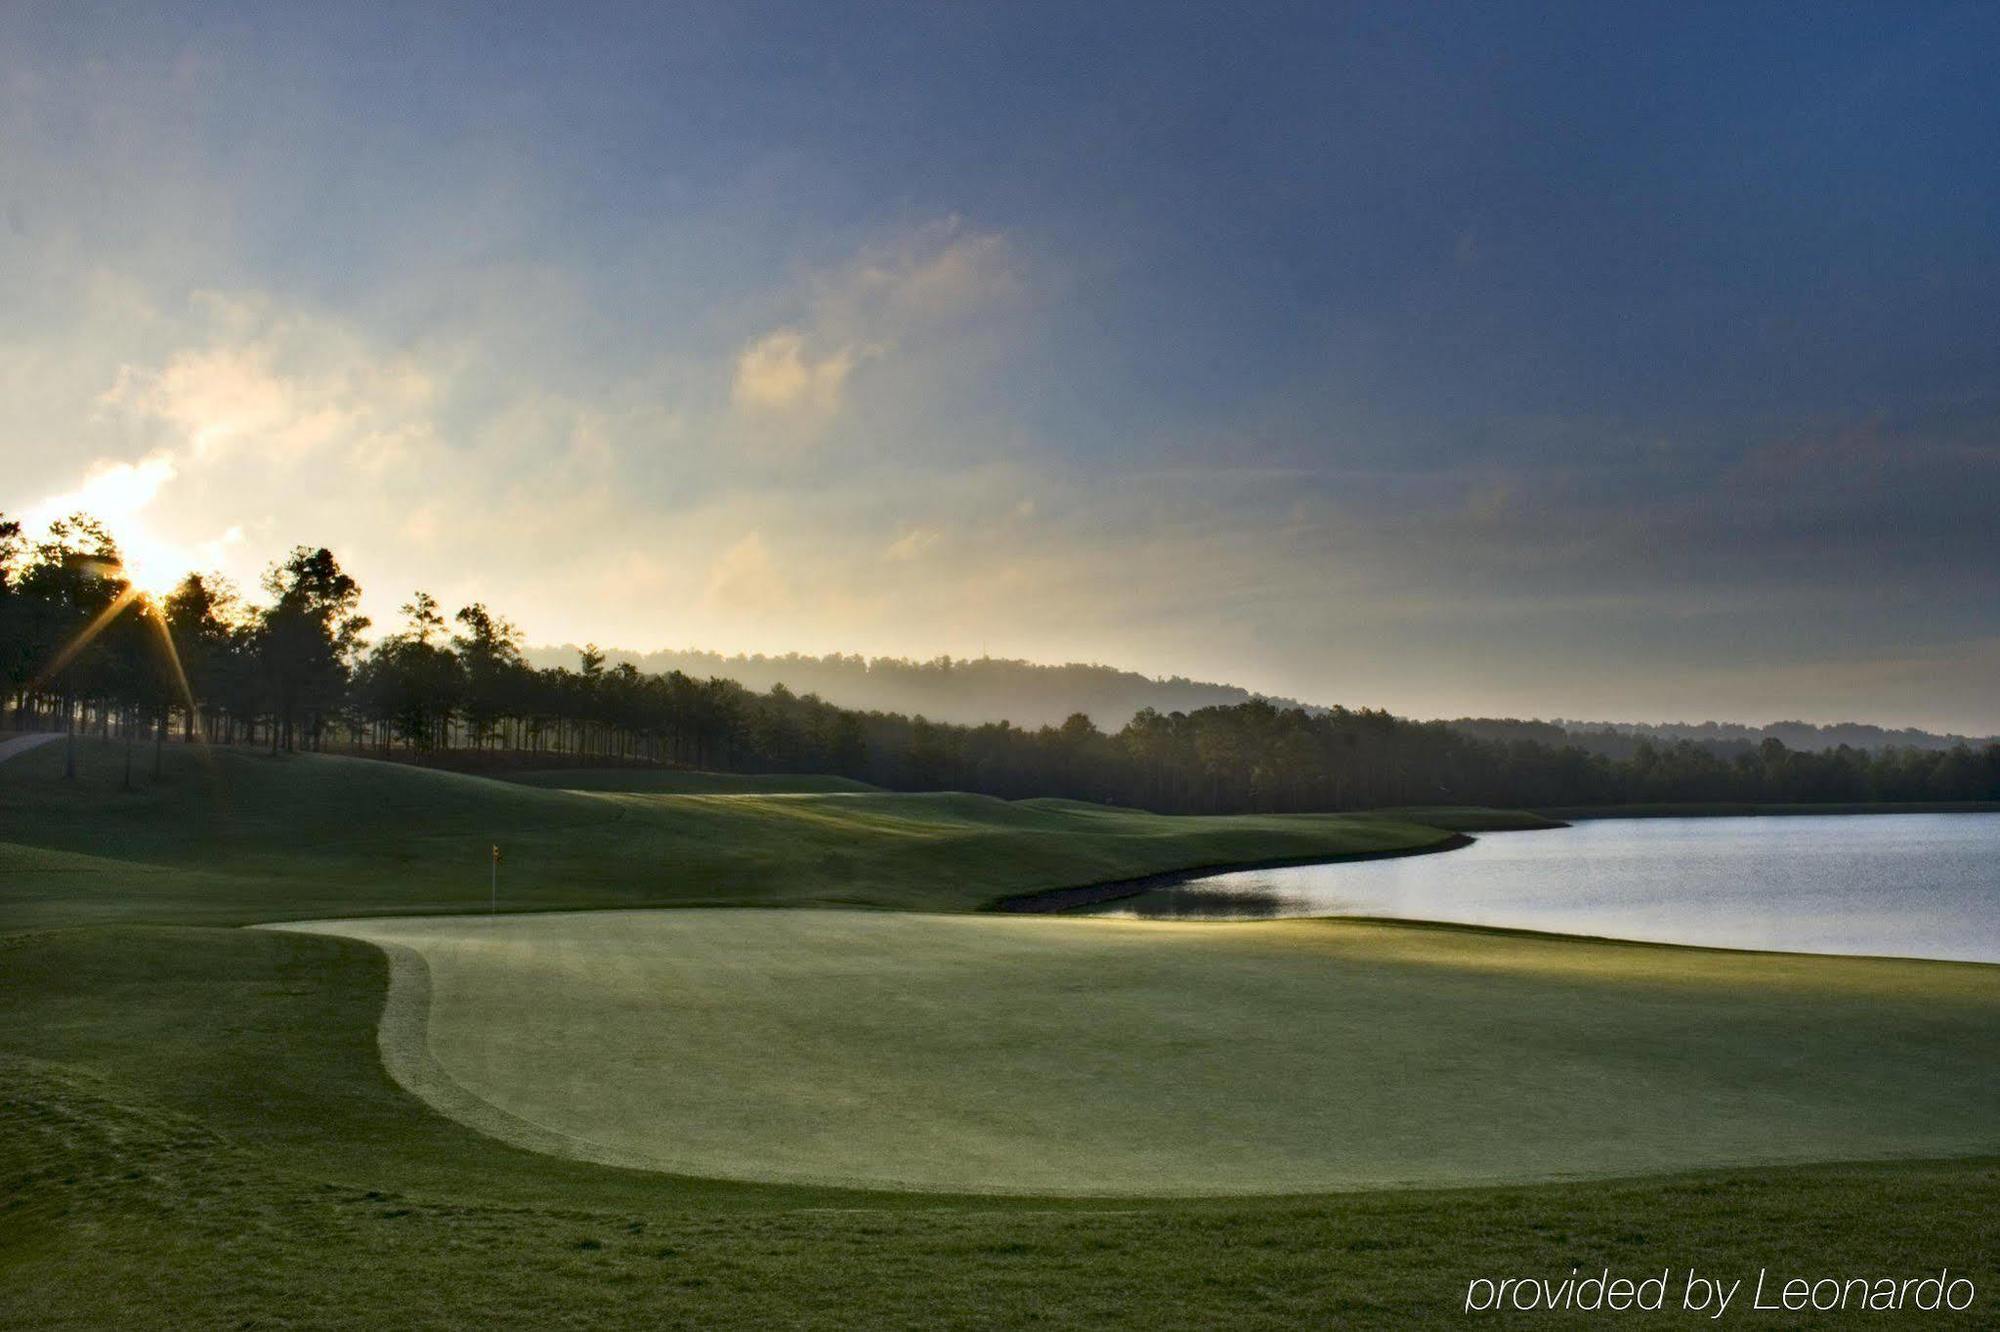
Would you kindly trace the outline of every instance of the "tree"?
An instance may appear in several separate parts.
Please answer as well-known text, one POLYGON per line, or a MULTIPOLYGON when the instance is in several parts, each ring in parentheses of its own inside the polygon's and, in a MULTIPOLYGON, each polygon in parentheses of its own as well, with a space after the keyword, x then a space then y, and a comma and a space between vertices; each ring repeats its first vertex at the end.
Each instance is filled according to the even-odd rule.
POLYGON ((475 603, 459 610, 454 618, 464 628, 453 640, 463 671, 465 683, 465 710, 474 746, 481 747, 506 714, 516 675, 525 670, 520 650, 521 632, 508 621, 489 612, 483 604, 475 603))
POLYGON ((309 722, 308 740, 318 745, 326 719, 339 707, 356 652, 369 621, 355 612, 361 590, 353 578, 342 571, 329 549, 298 546, 287 560, 267 572, 263 587, 275 600, 263 617, 260 652, 273 703, 272 751, 296 748, 298 720, 309 722))
POLYGON ((189 573, 169 595, 161 609, 163 622, 173 647, 188 692, 183 718, 183 742, 192 742, 199 720, 197 714, 203 705, 212 705, 224 692, 240 641, 233 628, 237 601, 233 589, 220 577, 189 573))
MULTIPOLYGON (((65 779, 75 779, 77 708, 81 701, 108 696, 110 663, 103 643, 97 641, 129 591, 117 545, 102 524, 82 513, 51 523, 46 538, 36 546, 18 585, 28 614, 21 616, 28 659, 33 663, 29 689, 57 695, 69 738, 66 744, 65 779)), ((99 710, 108 727, 108 711, 99 710)))
POLYGON ((27 684, 31 677, 32 664, 28 657, 26 626, 23 618, 27 604, 17 591, 18 565, 24 553, 24 544, 21 524, 0 512, 0 684, 4 684, 8 697, 15 700, 17 716, 25 714, 27 684))
POLYGON ((404 632, 387 637, 370 652, 355 676, 353 691, 356 703, 366 718, 381 728, 384 748, 398 739, 413 750, 425 752, 446 746, 464 690, 463 667, 443 641, 445 623, 435 598, 420 590, 400 609, 407 623, 404 632))

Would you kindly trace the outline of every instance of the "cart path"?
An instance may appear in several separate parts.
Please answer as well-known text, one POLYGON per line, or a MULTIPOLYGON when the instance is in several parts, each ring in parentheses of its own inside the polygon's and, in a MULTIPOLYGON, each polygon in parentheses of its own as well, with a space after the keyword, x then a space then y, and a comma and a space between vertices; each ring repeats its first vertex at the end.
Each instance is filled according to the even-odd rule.
POLYGON ((47 743, 60 739, 64 733, 58 732, 42 732, 22 735, 0 742, 0 763, 47 743))

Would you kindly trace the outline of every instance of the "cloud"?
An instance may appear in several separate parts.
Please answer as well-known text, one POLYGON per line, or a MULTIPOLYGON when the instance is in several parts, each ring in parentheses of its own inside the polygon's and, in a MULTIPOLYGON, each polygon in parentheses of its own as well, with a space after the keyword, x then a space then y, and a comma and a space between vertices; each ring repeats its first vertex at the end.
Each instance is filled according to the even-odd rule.
POLYGON ((162 487, 174 478, 178 470, 173 457, 163 452, 150 454, 136 463, 100 460, 89 467, 82 482, 72 490, 47 497, 28 508, 24 521, 33 528, 81 511, 113 524, 130 520, 152 504, 162 487))
POLYGON ((24 525, 31 534, 38 534, 54 522, 80 512, 105 522, 118 546, 129 574, 149 591, 165 591, 191 566, 190 552, 156 534, 145 515, 178 472, 174 459, 165 453, 154 453, 134 462, 100 460, 88 469, 81 484, 72 490, 47 497, 27 509, 24 525))
POLYGON ((1009 245, 999 233, 967 231, 961 219, 952 216, 860 250, 851 260, 813 274, 802 287, 798 317, 750 341, 735 358, 730 397, 737 410, 759 418, 823 424, 842 412, 856 370, 866 362, 933 354, 966 326, 1009 305, 1024 289, 1009 245))
POLYGON ((462 490, 441 474, 451 461, 439 443, 437 375, 408 353, 384 346, 353 323, 261 291, 203 292, 174 301, 142 300, 116 278, 92 279, 77 323, 46 340, 70 371, 39 395, 21 381, 0 381, 0 407, 23 426, 19 434, 64 440, 66 448, 37 451, 12 440, 0 445, 18 462, 31 526, 81 510, 102 518, 141 576, 156 579, 198 568, 217 569, 238 582, 253 582, 256 568, 293 540, 345 541, 344 552, 375 545, 401 500, 462 490), (146 336, 122 341, 108 337, 103 298, 144 318, 115 322, 120 332, 137 324, 146 336))
POLYGON ((103 410, 166 428, 180 454, 192 462, 219 462, 241 450, 265 457, 297 457, 337 444, 348 463, 378 466, 418 445, 432 432, 428 415, 436 392, 433 380, 405 358, 384 355, 335 322, 279 313, 268 299, 203 293, 194 302, 211 330, 207 345, 179 348, 154 369, 126 364, 100 400, 103 410))
POLYGON ((954 216, 911 231, 890 246, 867 249, 850 268, 836 273, 821 283, 821 304, 830 311, 856 310, 868 321, 895 329, 939 326, 1003 306, 1021 294, 1023 287, 1007 238, 996 232, 967 232, 963 219, 954 216))
MULTIPOLYGON (((350 323, 281 302, 264 292, 201 292, 174 304, 136 301, 120 282, 99 279, 89 290, 117 296, 119 307, 143 310, 150 345, 127 345, 111 360, 93 352, 94 311, 67 352, 78 368, 47 403, 0 385, 0 401, 71 446, 33 480, 46 494, 23 515, 34 525, 81 510, 105 520, 131 563, 153 577, 163 568, 222 567, 232 578, 247 579, 254 569, 227 565, 270 558, 266 529, 281 525, 280 541, 293 539, 301 518, 330 506, 353 505, 337 528, 355 531, 385 509, 382 497, 436 463, 436 380, 408 355, 384 350, 350 323), (93 384, 81 378, 87 367, 99 376, 93 384)), ((308 518, 323 533, 331 524, 308 518)))
POLYGON ((232 525, 218 537, 198 545, 194 550, 201 564, 212 567, 221 565, 231 548, 241 545, 245 539, 244 529, 239 525, 232 525))
POLYGON ((727 548, 710 566, 704 601, 708 608, 726 613, 755 615, 783 610, 793 604, 789 585, 759 533, 752 530, 727 548))
POLYGON ((731 397, 736 406, 752 412, 829 417, 839 410, 847 379, 864 352, 859 348, 847 345, 816 359, 808 353, 805 335, 795 329, 780 329, 748 345, 737 358, 731 397))
POLYGON ((941 533, 934 529, 920 527, 911 529, 887 547, 885 553, 886 557, 892 561, 905 562, 915 561, 937 544, 941 538, 941 533))

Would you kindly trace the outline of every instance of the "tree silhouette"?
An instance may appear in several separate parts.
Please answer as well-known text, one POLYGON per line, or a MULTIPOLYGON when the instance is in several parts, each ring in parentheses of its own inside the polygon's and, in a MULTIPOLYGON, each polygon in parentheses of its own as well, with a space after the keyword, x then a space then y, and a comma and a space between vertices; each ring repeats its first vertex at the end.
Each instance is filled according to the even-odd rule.
POLYGON ((349 670, 369 621, 355 613, 361 591, 354 579, 342 571, 329 549, 298 546, 287 560, 271 568, 263 584, 275 602, 262 619, 261 655, 279 723, 271 729, 272 750, 296 748, 299 720, 308 723, 308 740, 314 748, 322 741, 324 722, 342 700, 349 670))
MULTIPOLYGON (((1456 724, 1411 721, 1370 709, 1307 709, 1256 699, 1167 712, 1143 707, 1114 733, 1075 710, 1059 725, 949 724, 924 715, 843 708, 779 684, 757 693, 730 679, 641 670, 586 646, 574 667, 534 668, 522 659, 519 630, 480 602, 462 608, 448 625, 435 598, 419 591, 402 607, 406 627, 363 650, 358 586, 326 548, 298 547, 264 579, 267 606, 245 607, 222 580, 191 575, 156 607, 131 588, 109 532, 81 514, 57 523, 30 548, 17 525, 0 517, 0 664, 18 725, 60 726, 72 733, 65 770, 75 772, 76 735, 87 728, 127 743, 151 735, 157 769, 167 727, 178 713, 183 739, 267 745, 273 755, 345 734, 356 749, 435 762, 665 763, 734 770, 833 773, 904 789, 966 789, 1008 798, 1054 795, 1188 812, 1336 810, 1437 803, 1544 806, 1693 801, 2000 801, 2000 743, 1792 749, 1777 734, 1597 731, 1578 736, 1556 725, 1488 719, 1456 724)), ((955 662, 926 679, 983 668, 986 663, 955 662)))

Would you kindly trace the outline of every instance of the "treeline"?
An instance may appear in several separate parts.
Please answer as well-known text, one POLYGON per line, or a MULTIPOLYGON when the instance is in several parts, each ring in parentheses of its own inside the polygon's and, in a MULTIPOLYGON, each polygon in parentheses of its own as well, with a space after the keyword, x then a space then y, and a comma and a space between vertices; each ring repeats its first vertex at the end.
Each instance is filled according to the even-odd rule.
POLYGON ((357 585, 328 550, 300 546, 264 576, 265 603, 252 606, 217 580, 190 575, 165 596, 141 596, 127 579, 114 540, 99 524, 77 516, 28 545, 17 525, 0 521, 0 670, 17 726, 81 730, 164 746, 170 738, 286 749, 338 749, 443 762, 484 750, 565 762, 660 762, 729 770, 834 773, 904 790, 963 789, 1012 798, 1051 795, 1185 812, 1334 810, 1439 803, 1539 806, 1698 801, 1800 802, 2000 800, 2000 746, 1799 752, 1772 738, 1727 758, 1698 743, 1640 744, 1623 759, 1534 738, 1484 739, 1442 722, 1416 723, 1373 710, 1306 710, 1258 700, 1179 711, 1144 710, 1110 733, 1079 712, 1058 725, 951 724, 896 712, 852 710, 781 686, 755 692, 736 681, 608 663, 596 648, 581 649, 576 666, 530 664, 512 624, 478 603, 450 613, 422 592, 403 605, 404 628, 367 644, 357 585))
POLYGON ((1766 740, 1776 739, 1790 749, 1829 750, 1843 747, 1872 750, 1908 748, 1943 751, 1963 746, 1976 749, 1997 741, 2000 737, 1977 738, 1954 734, 1940 734, 1913 728, 1892 729, 1852 722, 1823 725, 1787 720, 1758 726, 1716 722, 1681 723, 1584 722, 1572 720, 1528 721, 1498 718, 1460 718, 1449 722, 1455 728, 1486 739, 1504 740, 1527 739, 1554 745, 1570 744, 1620 760, 1635 755, 1641 745, 1685 741, 1699 745, 1722 759, 1733 759, 1758 748, 1766 740))
MULTIPOLYGON (((1158 678, 1099 664, 1047 664, 993 657, 916 660, 853 654, 726 654, 690 649, 671 649, 643 653, 606 649, 609 664, 629 663, 647 674, 679 672, 697 678, 729 678, 759 693, 781 684, 795 693, 813 693, 841 706, 866 711, 898 712, 969 725, 1004 719, 1032 728, 1058 724, 1080 711, 1108 728, 1119 728, 1144 709, 1168 712, 1238 704, 1258 696, 1240 687, 1176 677, 1158 678)), ((580 649, 574 645, 527 648, 528 661, 543 666, 576 662, 580 649)), ((1274 699, 1281 707, 1301 705, 1274 699)))

